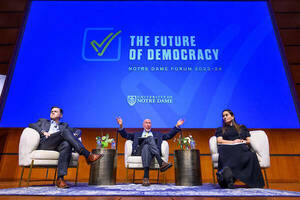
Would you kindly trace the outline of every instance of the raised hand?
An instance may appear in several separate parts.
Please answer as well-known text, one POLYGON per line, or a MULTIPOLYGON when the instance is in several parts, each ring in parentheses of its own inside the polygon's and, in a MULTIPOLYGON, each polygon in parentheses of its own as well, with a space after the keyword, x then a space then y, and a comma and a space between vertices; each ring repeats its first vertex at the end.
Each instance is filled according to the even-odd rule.
POLYGON ((123 125, 123 121, 121 117, 117 117, 116 119, 118 124, 120 127, 121 129, 123 125))
POLYGON ((184 122, 184 119, 179 119, 176 124, 176 128, 177 127, 181 126, 184 122))

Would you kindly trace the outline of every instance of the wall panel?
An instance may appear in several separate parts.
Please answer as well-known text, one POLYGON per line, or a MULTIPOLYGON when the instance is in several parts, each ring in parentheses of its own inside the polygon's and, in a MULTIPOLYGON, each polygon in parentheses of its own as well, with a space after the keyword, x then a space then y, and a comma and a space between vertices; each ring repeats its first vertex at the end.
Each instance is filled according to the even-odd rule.
POLYGON ((300 64, 300 46, 285 46, 285 50, 288 63, 291 65, 296 64, 300 64))
POLYGON ((293 29, 291 28, 296 28, 300 27, 300 12, 298 13, 276 13, 276 16, 275 14, 277 24, 281 29, 286 28, 293 29))
POLYGON ((0 3, 0 12, 23 12, 25 10, 27 2, 29 1, 25 0, 1 0, 0 3))
POLYGON ((6 75, 8 72, 9 64, 0 64, 0 74, 6 75))
POLYGON ((300 83, 300 64, 298 65, 290 65, 290 68, 294 83, 300 83))
MULTIPOLYGON (((16 46, 12 45, 7 45, 1 46, 0 44, 0 63, 3 64, 7 64, 9 63, 14 51, 14 47, 16 46)), ((1 34, 0 36, 1 38, 1 34)))
POLYGON ((300 94, 300 85, 297 84, 295 87, 295 90, 297 94, 299 100, 300 94))
POLYGON ((271 0, 271 5, 274 11, 277 12, 300 12, 300 2, 297 0, 271 0))
POLYGON ((17 38, 19 30, 18 28, 0 28, 0 45, 3 44, 10 44, 15 45, 16 43, 17 38))
POLYGON ((15 12, 11 12, 13 13, 7 12, 1 13, 0 11, 0 28, 4 27, 5 28, 16 28, 21 26, 22 24, 24 15, 22 11, 21 13, 15 12))
POLYGON ((300 45, 300 30, 298 29, 281 29, 280 32, 281 37, 282 41, 285 45, 300 45))

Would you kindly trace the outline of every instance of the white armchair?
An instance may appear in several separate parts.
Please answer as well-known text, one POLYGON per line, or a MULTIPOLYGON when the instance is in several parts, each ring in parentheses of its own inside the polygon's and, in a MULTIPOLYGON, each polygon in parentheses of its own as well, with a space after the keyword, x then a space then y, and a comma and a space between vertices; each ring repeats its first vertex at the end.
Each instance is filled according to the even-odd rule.
MULTIPOLYGON (((128 169, 133 169, 133 184, 135 181, 135 170, 142 170, 143 168, 142 164, 142 160, 141 156, 132 156, 132 143, 134 143, 130 140, 127 140, 125 143, 125 147, 124 158, 126 170, 126 181, 128 181, 128 169)), ((161 145, 162 160, 166 162, 168 162, 169 152, 169 145, 167 141, 163 140, 162 144, 161 145)), ((153 159, 151 164, 150 169, 158 171, 157 178, 157 183, 159 182, 159 169, 160 167, 156 159, 153 159)))
MULTIPOLYGON (((21 186, 24 170, 25 168, 29 168, 29 171, 27 181, 27 185, 28 187, 31 177, 31 173, 33 168, 47 168, 46 176, 46 180, 48 180, 48 168, 55 168, 55 173, 53 182, 54 180, 55 182, 56 170, 58 162, 59 152, 55 151, 45 150, 36 150, 39 144, 40 136, 38 132, 31 128, 25 128, 22 133, 19 144, 19 164, 22 168, 21 175, 19 182, 19 186, 21 186)), ((72 153, 72 157, 68 168, 76 168, 75 184, 77 184, 78 174, 78 163, 79 153, 72 153)))
MULTIPOLYGON (((269 188, 269 186, 267 177, 266 168, 270 168, 270 162, 269 143, 268 138, 265 132, 261 130, 256 130, 258 131, 250 131, 251 138, 250 143, 252 150, 256 153, 260 166, 263 170, 267 188, 269 188)), ((209 145, 211 154, 212 162, 212 167, 213 181, 215 185, 216 181, 214 170, 218 168, 218 161, 219 155, 217 147, 217 140, 215 136, 212 136, 209 140, 209 145)))

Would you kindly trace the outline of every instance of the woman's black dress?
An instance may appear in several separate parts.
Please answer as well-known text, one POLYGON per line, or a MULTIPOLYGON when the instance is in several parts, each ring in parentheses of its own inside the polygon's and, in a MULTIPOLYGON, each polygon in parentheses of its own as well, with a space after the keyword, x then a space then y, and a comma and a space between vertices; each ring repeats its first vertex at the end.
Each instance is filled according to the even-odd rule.
MULTIPOLYGON (((247 144, 225 145, 220 144, 218 147, 219 156, 218 163, 218 170, 222 170, 225 167, 229 167, 232 171, 234 178, 235 178, 243 182, 249 187, 257 188, 261 188, 265 185, 259 164, 257 157, 255 153, 251 151, 247 144)), ((224 140, 230 140, 241 139, 246 140, 246 138, 251 136, 250 135, 248 130, 245 126, 241 126, 240 131, 240 135, 237 131, 234 126, 227 126, 223 135, 222 128, 217 128, 216 133, 216 137, 223 137, 224 140)))

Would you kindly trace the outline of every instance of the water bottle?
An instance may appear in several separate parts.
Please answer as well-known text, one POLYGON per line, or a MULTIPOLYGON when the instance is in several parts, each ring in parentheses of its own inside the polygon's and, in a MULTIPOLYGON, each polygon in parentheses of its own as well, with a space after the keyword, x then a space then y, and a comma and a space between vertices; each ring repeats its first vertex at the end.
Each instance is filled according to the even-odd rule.
POLYGON ((195 140, 191 137, 193 136, 190 137, 191 139, 190 143, 191 149, 195 149, 195 140))
POLYGON ((101 141, 99 140, 95 141, 97 142, 97 149, 101 149, 101 141))
POLYGON ((116 148, 116 144, 114 140, 113 140, 111 144, 111 149, 115 149, 116 148))

